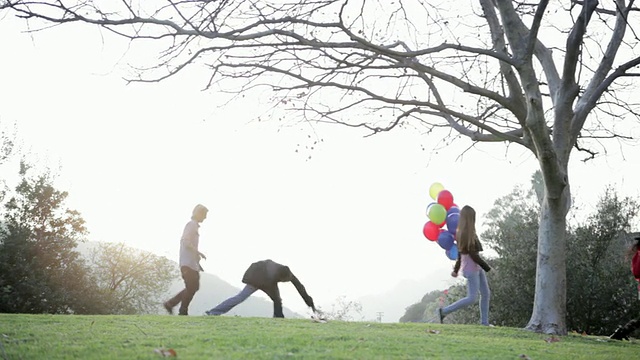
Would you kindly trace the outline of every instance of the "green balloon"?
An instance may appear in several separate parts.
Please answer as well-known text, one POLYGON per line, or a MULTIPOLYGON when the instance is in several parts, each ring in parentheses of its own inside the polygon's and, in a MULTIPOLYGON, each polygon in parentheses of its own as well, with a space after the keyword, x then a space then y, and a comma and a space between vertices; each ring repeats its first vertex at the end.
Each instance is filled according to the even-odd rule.
POLYGON ((440 225, 444 223, 446 219, 447 213, 447 212, 444 206, 440 204, 434 204, 428 208, 428 216, 431 221, 435 224, 440 225))

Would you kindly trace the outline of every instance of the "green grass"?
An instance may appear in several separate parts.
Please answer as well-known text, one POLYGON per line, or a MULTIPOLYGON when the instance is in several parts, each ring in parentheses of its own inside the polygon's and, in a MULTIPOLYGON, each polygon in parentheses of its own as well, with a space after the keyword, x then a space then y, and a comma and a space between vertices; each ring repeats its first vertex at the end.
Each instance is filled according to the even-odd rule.
POLYGON ((513 328, 431 324, 389 324, 335 321, 323 324, 304 319, 286 319, 192 316, 188 317, 152 315, 146 316, 108 316, 28 315, 0 314, 0 359, 161 359, 154 349, 175 349, 178 359, 534 359, 636 359, 640 350, 640 341, 610 341, 605 337, 583 336, 575 334, 558 337, 559 341, 548 342, 549 336, 513 328))

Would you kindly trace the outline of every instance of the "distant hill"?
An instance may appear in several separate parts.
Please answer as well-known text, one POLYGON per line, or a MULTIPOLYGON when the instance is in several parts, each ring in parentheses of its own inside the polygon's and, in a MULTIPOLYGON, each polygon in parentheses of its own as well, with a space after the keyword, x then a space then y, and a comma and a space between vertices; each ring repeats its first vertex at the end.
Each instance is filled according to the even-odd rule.
POLYGON ((420 302, 423 296, 427 293, 434 290, 447 288, 449 283, 453 281, 449 273, 444 272, 442 273, 438 272, 419 280, 403 280, 390 289, 384 292, 361 297, 356 300, 362 305, 362 313, 365 320, 377 321, 380 312, 382 322, 399 322, 399 320, 405 313, 406 308, 415 303, 420 302))
MULTIPOLYGON (((205 311, 210 309, 224 300, 238 293, 241 289, 232 285, 213 274, 202 272, 200 282, 200 289, 193 298, 189 308, 190 315, 203 315, 205 311)), ((273 317, 273 304, 270 300, 254 295, 225 315, 226 316, 259 317, 273 317)), ((162 300, 166 300, 184 288, 183 280, 178 276, 170 286, 168 292, 162 300)), ((86 242, 78 245, 77 250, 82 256, 87 257, 90 253, 99 243, 95 242, 86 242)), ((302 316, 285 307, 283 309, 284 317, 293 318, 301 318, 302 316)), ((157 313, 166 313, 160 306, 157 313)), ((175 261, 170 261, 175 264, 177 270, 178 265, 175 261)), ((256 291, 256 295, 262 293, 256 291)))

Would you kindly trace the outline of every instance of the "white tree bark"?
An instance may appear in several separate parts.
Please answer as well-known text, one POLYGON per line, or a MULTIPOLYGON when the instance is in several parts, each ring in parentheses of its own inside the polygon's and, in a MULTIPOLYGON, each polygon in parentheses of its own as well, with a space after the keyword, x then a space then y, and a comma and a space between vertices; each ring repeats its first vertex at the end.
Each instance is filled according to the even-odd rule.
POLYGON ((538 238, 538 250, 536 278, 536 288, 532 316, 526 328, 533 331, 551 334, 566 334, 566 209, 569 196, 569 192, 565 191, 560 199, 552 199, 546 194, 541 207, 541 211, 538 238))

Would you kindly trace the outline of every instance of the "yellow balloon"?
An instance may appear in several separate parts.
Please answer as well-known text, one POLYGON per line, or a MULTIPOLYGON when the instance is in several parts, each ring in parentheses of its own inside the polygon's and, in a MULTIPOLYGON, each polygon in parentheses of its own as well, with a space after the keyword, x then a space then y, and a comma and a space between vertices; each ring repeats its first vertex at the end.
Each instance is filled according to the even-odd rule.
POLYGON ((436 182, 432 184, 429 190, 429 193, 432 198, 432 199, 437 200, 437 197, 439 193, 443 190, 444 190, 444 186, 440 183, 438 182, 436 182))

